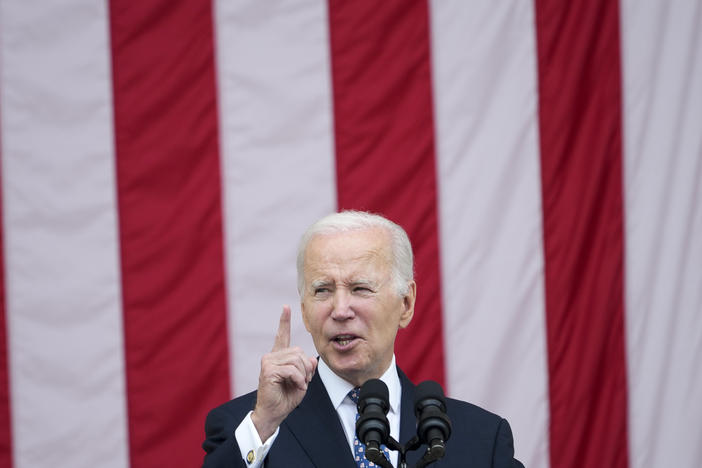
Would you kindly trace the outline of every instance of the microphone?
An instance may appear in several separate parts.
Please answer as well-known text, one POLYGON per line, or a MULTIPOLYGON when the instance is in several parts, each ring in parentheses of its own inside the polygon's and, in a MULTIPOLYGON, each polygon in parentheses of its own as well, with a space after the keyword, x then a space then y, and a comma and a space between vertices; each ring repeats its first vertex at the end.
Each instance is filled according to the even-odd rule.
POLYGON ((424 381, 417 386, 415 392, 415 414, 417 418, 417 434, 420 441, 428 446, 428 451, 427 455, 433 460, 437 460, 443 457, 445 453, 445 442, 449 439, 451 432, 451 423, 446 411, 446 403, 444 393, 442 388, 436 381, 424 381))
POLYGON ((390 432, 390 427, 386 415, 389 409, 389 396, 388 389, 385 383, 378 379, 370 379, 361 386, 357 407, 359 415, 356 425, 356 434, 358 438, 366 447, 366 458, 371 461, 382 466, 386 466, 387 460, 381 448, 382 443, 387 445, 390 432))

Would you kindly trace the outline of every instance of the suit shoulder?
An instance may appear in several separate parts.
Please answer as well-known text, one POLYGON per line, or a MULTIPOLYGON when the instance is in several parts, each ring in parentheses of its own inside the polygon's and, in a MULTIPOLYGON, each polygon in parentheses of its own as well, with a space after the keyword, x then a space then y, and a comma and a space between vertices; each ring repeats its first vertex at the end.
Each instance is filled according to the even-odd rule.
POLYGON ((478 432, 487 437, 492 437, 503 423, 504 419, 500 416, 481 407, 468 402, 451 398, 447 398, 447 413, 451 419, 454 429, 459 429, 471 432, 478 432))
POLYGON ((453 399, 447 399, 447 412, 452 424, 452 436, 447 442, 447 453, 449 444, 455 448, 457 440, 460 447, 469 447, 468 450, 474 459, 481 458, 485 459, 485 466, 506 467, 523 467, 522 463, 514 458, 514 442, 510 426, 507 420, 498 415, 471 403, 453 399))
POLYGON ((490 411, 472 403, 457 399, 446 397, 447 408, 452 408, 456 411, 468 413, 475 416, 482 418, 486 418, 490 419, 497 418, 501 419, 500 416, 490 411))

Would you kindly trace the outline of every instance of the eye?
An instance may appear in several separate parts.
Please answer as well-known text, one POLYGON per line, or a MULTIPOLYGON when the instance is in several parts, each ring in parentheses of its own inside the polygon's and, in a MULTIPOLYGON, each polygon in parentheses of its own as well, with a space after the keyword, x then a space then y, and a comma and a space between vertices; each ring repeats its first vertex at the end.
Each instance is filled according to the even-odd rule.
POLYGON ((372 289, 367 286, 356 286, 353 288, 353 292, 354 292, 365 294, 374 292, 372 290, 372 289))
POLYGON ((318 296, 320 295, 324 295, 330 293, 330 288, 326 287, 318 287, 314 289, 314 295, 318 296))

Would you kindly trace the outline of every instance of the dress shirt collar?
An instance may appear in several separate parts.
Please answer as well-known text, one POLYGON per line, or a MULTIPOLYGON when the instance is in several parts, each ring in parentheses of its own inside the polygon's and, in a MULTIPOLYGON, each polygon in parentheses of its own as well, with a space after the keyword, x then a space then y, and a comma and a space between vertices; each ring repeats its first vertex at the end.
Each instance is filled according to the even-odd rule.
MULTIPOLYGON (((337 375, 328 367, 321 357, 318 361, 317 370, 334 407, 338 411, 340 406, 344 401, 348 394, 354 387, 353 385, 337 375)), ((395 414, 398 414, 401 397, 401 386, 396 366, 394 353, 390 365, 380 379, 388 386, 390 410, 395 414)))

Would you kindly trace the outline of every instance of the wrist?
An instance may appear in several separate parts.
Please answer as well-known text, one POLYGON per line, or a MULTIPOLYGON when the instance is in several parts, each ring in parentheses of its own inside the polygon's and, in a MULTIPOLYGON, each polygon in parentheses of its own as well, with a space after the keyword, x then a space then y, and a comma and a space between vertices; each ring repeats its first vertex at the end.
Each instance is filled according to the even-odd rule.
POLYGON ((261 411, 255 408, 251 414, 251 420, 258 433, 262 443, 265 443, 276 431, 278 427, 282 421, 272 421, 271 419, 261 415, 261 411))

